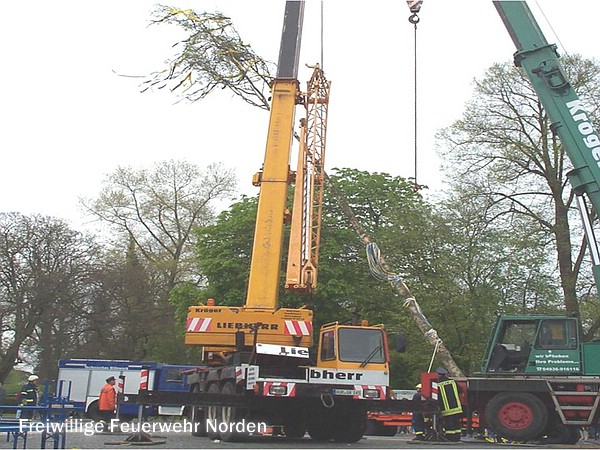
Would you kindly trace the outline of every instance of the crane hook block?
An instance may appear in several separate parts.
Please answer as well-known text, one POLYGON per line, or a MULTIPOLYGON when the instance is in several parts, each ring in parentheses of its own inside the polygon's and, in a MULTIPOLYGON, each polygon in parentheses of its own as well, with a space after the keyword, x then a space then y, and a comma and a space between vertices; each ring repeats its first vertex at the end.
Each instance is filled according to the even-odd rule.
POLYGON ((410 11, 412 13, 408 20, 409 20, 409 22, 415 25, 419 22, 418 12, 420 11, 423 0, 406 0, 410 11))
POLYGON ((414 15, 420 11, 421 6, 423 2, 423 0, 406 0, 411 13, 414 15))

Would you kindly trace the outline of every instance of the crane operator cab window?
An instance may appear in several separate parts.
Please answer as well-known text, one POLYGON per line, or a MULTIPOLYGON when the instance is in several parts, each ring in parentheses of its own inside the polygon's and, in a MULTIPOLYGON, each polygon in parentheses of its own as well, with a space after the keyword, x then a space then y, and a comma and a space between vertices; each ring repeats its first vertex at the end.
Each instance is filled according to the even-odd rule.
POLYGON ((554 349, 565 350, 577 348, 577 332, 575 320, 553 319, 548 319, 541 322, 538 338, 536 344, 536 348, 543 349, 554 349))
POLYGON ((497 341, 489 361, 488 372, 519 372, 524 371, 531 352, 531 345, 534 341, 537 327, 536 321, 532 320, 521 320, 517 321, 506 321, 499 332, 497 341))
POLYGON ((332 360, 336 358, 335 344, 335 330, 329 330, 322 334, 321 354, 320 356, 321 360, 325 361, 332 360))
POLYGON ((382 363, 386 362, 383 332, 377 329, 351 328, 339 328, 339 359, 345 362, 376 363, 382 363))

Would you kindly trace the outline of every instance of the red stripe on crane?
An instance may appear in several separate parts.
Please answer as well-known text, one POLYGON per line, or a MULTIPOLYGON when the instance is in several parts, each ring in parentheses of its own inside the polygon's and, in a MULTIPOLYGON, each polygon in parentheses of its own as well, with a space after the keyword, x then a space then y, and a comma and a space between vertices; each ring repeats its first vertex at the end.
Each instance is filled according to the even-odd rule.
POLYGON ((212 319, 210 318, 201 318, 198 317, 194 318, 187 318, 186 331, 189 332, 203 332, 210 331, 212 319))
POLYGON ((296 336, 308 336, 312 334, 312 322, 308 321, 285 320, 285 334, 288 334, 296 336))

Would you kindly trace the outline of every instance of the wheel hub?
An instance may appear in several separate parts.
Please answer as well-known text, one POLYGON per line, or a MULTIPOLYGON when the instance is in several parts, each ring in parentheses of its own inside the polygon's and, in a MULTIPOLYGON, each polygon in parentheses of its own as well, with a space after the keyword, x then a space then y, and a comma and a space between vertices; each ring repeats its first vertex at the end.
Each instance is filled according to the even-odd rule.
POLYGON ((525 404, 517 402, 511 402, 504 405, 499 411, 498 418, 503 426, 510 429, 523 429, 528 427, 532 423, 533 417, 533 411, 525 404))

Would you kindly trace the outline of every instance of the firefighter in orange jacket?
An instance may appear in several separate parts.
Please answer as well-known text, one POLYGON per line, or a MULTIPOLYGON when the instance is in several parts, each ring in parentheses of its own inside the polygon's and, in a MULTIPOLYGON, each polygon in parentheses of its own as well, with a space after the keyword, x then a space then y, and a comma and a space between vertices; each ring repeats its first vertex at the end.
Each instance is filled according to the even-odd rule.
POLYGON ((116 398, 117 396, 115 386, 116 381, 114 375, 106 379, 106 383, 102 386, 99 397, 99 410, 102 420, 105 424, 105 431, 107 428, 107 424, 115 417, 116 405, 116 398))

